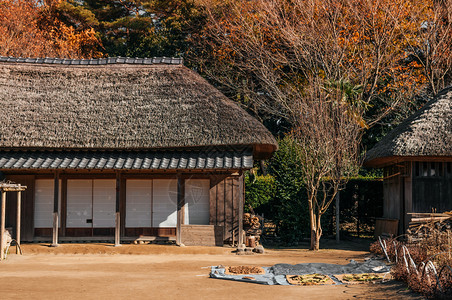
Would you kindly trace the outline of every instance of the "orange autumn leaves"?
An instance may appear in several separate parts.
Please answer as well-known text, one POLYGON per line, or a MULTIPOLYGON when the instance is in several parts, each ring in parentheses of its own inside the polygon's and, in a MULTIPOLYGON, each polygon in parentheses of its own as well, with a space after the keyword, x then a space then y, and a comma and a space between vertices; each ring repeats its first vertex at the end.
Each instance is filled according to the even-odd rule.
POLYGON ((50 57, 81 58, 98 57, 102 55, 98 50, 101 45, 96 35, 95 31, 91 28, 79 30, 62 22, 55 13, 62 0, 55 0, 42 2, 37 0, 0 0, 0 55, 4 56, 25 57, 50 57))
MULTIPOLYGON (((368 126, 375 124, 390 112, 402 107, 416 94, 427 87, 433 95, 445 85, 452 66, 450 52, 452 45, 452 32, 450 24, 442 21, 445 10, 451 12, 450 4, 443 5, 433 0, 261 0, 248 1, 231 0, 219 3, 207 5, 208 21, 201 39, 210 50, 211 59, 224 68, 216 78, 220 81, 225 79, 225 72, 232 72, 226 86, 235 86, 234 76, 243 82, 253 80, 258 89, 264 87, 265 91, 258 91, 262 95, 267 95, 283 106, 289 107, 290 98, 301 97, 310 78, 331 81, 347 80, 352 85, 362 87, 362 93, 358 99, 371 111, 366 113, 365 118, 368 126)), ((256 101, 267 102, 257 95, 256 101)))

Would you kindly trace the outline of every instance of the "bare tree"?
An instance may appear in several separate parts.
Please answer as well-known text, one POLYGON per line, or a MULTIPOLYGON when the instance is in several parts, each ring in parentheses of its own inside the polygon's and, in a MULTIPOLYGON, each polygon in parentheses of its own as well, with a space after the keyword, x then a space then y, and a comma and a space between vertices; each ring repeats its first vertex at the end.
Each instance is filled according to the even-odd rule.
MULTIPOLYGON (((335 82, 325 83, 314 78, 306 87, 306 95, 297 102, 299 115, 297 119, 297 125, 291 133, 292 140, 300 161, 300 166, 303 176, 303 180, 307 191, 309 210, 311 237, 311 250, 318 250, 321 234, 322 236, 321 218, 334 199, 338 191, 344 187, 349 178, 356 175, 361 164, 360 153, 360 141, 363 129, 356 121, 355 116, 359 114, 362 108, 352 104, 355 94, 349 93, 348 82, 335 82)), ((360 93, 359 87, 352 90, 352 92, 360 93)))

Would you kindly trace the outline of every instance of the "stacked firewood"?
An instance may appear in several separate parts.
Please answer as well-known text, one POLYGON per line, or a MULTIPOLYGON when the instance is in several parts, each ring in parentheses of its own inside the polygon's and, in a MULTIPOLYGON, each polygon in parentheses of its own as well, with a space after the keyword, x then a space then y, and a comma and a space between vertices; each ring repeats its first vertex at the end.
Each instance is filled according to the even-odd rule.
POLYGON ((258 216, 249 213, 245 213, 243 219, 243 226, 247 236, 254 236, 259 235, 262 233, 260 220, 258 216))
POLYGON ((249 247, 254 247, 258 245, 260 240, 260 235, 262 234, 261 223, 259 217, 253 214, 249 213, 245 213, 243 217, 243 230, 244 228, 246 238, 245 239, 245 244, 249 247))
POLYGON ((450 230, 452 227, 452 211, 441 213, 409 213, 412 217, 412 218, 409 224, 409 233, 414 234, 426 234, 433 228, 440 230, 450 230))

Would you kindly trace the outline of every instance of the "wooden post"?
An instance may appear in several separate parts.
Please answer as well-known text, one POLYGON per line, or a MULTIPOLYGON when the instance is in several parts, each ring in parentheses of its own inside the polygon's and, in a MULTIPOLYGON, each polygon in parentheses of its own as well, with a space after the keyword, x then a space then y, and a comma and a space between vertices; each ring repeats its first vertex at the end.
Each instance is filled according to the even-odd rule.
POLYGON ((58 247, 58 219, 59 195, 59 172, 57 171, 55 172, 54 181, 54 199, 53 220, 53 234, 51 247, 58 247))
POLYGON ((340 198, 340 191, 338 191, 336 195, 336 242, 339 243, 340 241, 340 210, 339 206, 340 198))
POLYGON ((65 175, 62 179, 60 176, 61 183, 61 187, 60 208, 60 213, 61 217, 59 221, 60 227, 60 232, 63 237, 67 236, 66 235, 67 212, 67 178, 65 175))
POLYGON ((0 234, 0 261, 4 259, 4 249, 6 246, 4 243, 5 224, 6 206, 6 192, 4 191, 2 191, 1 200, 1 207, 0 234))
POLYGON ((120 186, 121 180, 119 171, 117 172, 116 173, 116 205, 115 224, 115 247, 121 246, 120 239, 120 186))
POLYGON ((176 244, 179 246, 183 246, 181 234, 181 230, 182 224, 184 221, 184 211, 185 199, 184 195, 185 185, 184 179, 179 176, 178 175, 177 182, 177 218, 176 239, 176 244))
POLYGON ((21 230, 21 191, 18 191, 17 194, 17 206, 16 225, 16 254, 20 254, 20 250, 21 230))
POLYGON ((238 195, 239 199, 238 204, 238 232, 239 230, 238 237, 238 244, 239 248, 244 242, 243 233, 243 211, 244 205, 243 200, 245 191, 244 188, 244 184, 243 179, 244 181, 243 175, 242 175, 239 180, 239 191, 238 195))
POLYGON ((120 239, 120 212, 116 212, 115 217, 115 247, 121 246, 120 239))

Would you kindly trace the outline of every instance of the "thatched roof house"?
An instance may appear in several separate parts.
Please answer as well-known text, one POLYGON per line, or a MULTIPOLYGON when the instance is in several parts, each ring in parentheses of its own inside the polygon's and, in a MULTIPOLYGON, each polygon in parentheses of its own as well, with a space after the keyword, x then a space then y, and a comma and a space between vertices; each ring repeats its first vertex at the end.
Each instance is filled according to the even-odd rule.
POLYGON ((28 233, 23 236, 49 236, 52 214, 48 215, 49 209, 59 216, 62 236, 109 235, 114 231, 114 212, 121 215, 121 235, 158 235, 175 233, 176 215, 178 224, 195 224, 183 219, 201 220, 199 224, 223 226, 223 238, 230 236, 232 227, 237 226, 238 204, 242 188, 242 171, 252 167, 254 159, 267 159, 277 147, 277 143, 271 134, 263 125, 226 97, 195 72, 183 66, 181 59, 160 58, 148 59, 115 58, 83 60, 63 59, 25 59, 0 57, 0 105, 3 110, 0 125, 0 171, 15 181, 26 181, 30 200, 35 207, 28 233), (183 182, 189 182, 200 194, 196 196, 206 203, 184 203, 183 194, 188 192, 183 182), (42 195, 53 193, 60 198, 51 210, 48 197, 42 195), (166 199, 179 198, 177 207, 164 208, 166 199), (107 195, 109 200, 96 200, 95 193, 107 195), (100 211, 110 211, 96 219, 96 205, 100 211), (145 212, 140 216, 139 211, 148 200, 145 212), (88 188, 94 196, 80 194, 88 188), (217 206, 219 202, 223 203, 220 213, 217 206), (149 190, 143 194, 132 191, 137 191, 149 190), (205 217, 198 217, 196 209, 205 217))
POLYGON ((438 212, 452 210, 452 86, 443 90, 432 100, 389 133, 367 153, 365 161, 366 166, 385 168, 385 180, 384 178, 385 198, 384 213, 386 218, 400 219, 400 230, 406 228, 410 219, 406 214, 413 212, 430 212, 434 209, 438 212))
POLYGON ((366 165, 373 166, 379 167, 393 163, 394 161, 420 157, 448 157, 452 158, 452 87, 442 91, 431 101, 403 122, 383 138, 377 145, 367 152, 366 157, 366 165))

